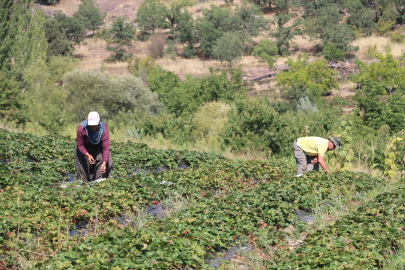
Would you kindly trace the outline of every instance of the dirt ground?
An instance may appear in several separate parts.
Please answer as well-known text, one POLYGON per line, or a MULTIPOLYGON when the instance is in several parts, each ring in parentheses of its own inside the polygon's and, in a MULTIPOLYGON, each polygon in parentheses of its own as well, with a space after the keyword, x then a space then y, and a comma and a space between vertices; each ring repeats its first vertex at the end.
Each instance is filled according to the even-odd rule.
MULTIPOLYGON (((119 16, 127 16, 129 19, 134 20, 136 19, 136 12, 137 10, 144 0, 94 0, 99 6, 101 12, 107 12, 106 23, 106 27, 110 24, 112 20, 119 16)), ((34 6, 43 11, 47 16, 52 16, 55 10, 60 10, 67 14, 68 16, 72 16, 78 9, 81 0, 61 0, 59 4, 52 6, 46 6, 35 3, 34 6)))

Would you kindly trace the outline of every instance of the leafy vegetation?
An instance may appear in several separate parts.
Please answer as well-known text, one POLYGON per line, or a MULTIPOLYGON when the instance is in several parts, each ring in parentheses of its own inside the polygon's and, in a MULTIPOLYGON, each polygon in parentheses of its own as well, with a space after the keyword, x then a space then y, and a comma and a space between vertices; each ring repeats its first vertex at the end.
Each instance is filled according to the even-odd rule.
MULTIPOLYGON (((342 196, 363 193, 383 183, 384 179, 356 173, 325 174, 311 173, 299 179, 291 175, 292 167, 277 163, 257 161, 234 161, 218 156, 185 151, 164 151, 151 149, 142 144, 110 142, 114 166, 114 179, 79 187, 74 183, 65 188, 58 186, 66 172, 73 172, 73 139, 66 137, 43 137, 0 131, 1 140, 0 159, 7 164, 0 164, 2 190, 0 197, 5 203, 0 206, 5 214, 1 217, 0 242, 7 247, 2 249, 3 263, 10 266, 23 264, 22 257, 32 261, 31 251, 49 254, 49 259, 37 257, 33 263, 37 267, 82 269, 86 265, 128 268, 179 267, 190 265, 201 267, 210 254, 247 240, 251 236, 263 237, 263 227, 267 232, 264 239, 278 245, 286 238, 282 229, 293 223, 296 228, 307 226, 294 215, 297 209, 313 209, 320 203, 327 201, 333 196, 331 190, 342 196), (183 205, 175 215, 168 214, 157 220, 146 216, 141 220, 143 208, 152 205, 165 205, 165 201, 175 193, 180 198, 186 198, 192 203, 183 205), (75 230, 75 225, 87 223, 98 226, 98 230, 86 237, 69 236, 69 230, 75 230), (138 168, 151 169, 159 166, 172 169, 160 173, 132 174, 138 168), (122 227, 118 218, 124 215, 131 222, 122 227), (177 164, 187 164, 191 169, 176 170, 177 164), (90 250, 94 256, 89 256, 82 250, 90 250), (168 187, 160 183, 172 183, 168 187)), ((353 247, 360 252, 352 264, 381 263, 385 250, 397 245, 396 238, 403 236, 400 227, 402 209, 396 206, 403 204, 403 188, 392 193, 380 196, 351 215, 345 216, 332 226, 310 233, 303 246, 291 252, 291 261, 275 261, 278 267, 287 264, 309 265, 319 267, 326 262, 333 263, 326 259, 340 250, 344 255, 339 260, 352 256, 353 247), (324 245, 329 241, 317 241, 328 238, 337 233, 339 238, 332 238, 333 246, 324 245), (380 231, 379 244, 374 245, 375 229, 380 231), (302 249, 310 256, 295 261, 302 253, 302 249), (316 259, 321 249, 326 261, 316 259)))
POLYGON ((308 59, 304 56, 299 56, 296 62, 290 59, 286 63, 289 68, 288 72, 281 73, 277 76, 277 80, 280 86, 289 86, 292 84, 298 85, 303 82, 308 92, 308 94, 315 98, 319 97, 326 92, 332 89, 337 87, 336 75, 335 71, 329 69, 325 60, 323 59, 317 59, 315 62, 307 63, 308 59))
POLYGON ((117 17, 113 22, 111 28, 107 32, 104 38, 108 44, 106 48, 107 51, 111 51, 114 53, 111 57, 106 60, 111 61, 124 61, 131 57, 133 53, 127 53, 124 47, 132 48, 132 42, 135 38, 135 33, 136 29, 134 25, 130 22, 129 22, 127 18, 117 17))

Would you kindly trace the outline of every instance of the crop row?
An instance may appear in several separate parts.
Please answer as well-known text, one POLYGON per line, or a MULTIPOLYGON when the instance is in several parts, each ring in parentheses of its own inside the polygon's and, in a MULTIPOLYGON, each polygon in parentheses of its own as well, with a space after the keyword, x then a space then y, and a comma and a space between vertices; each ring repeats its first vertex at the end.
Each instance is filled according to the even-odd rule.
POLYGON ((340 192, 348 192, 352 193, 369 189, 380 181, 363 174, 343 174, 336 179, 326 175, 312 174, 299 180, 307 184, 295 185, 297 179, 290 177, 275 178, 271 181, 259 182, 256 186, 241 192, 228 195, 210 198, 203 198, 189 208, 174 216, 149 223, 144 227, 135 229, 128 227, 121 230, 112 230, 95 238, 100 239, 95 242, 94 238, 90 237, 69 249, 58 254, 51 262, 51 268, 76 269, 83 269, 87 265, 94 265, 101 269, 106 269, 116 267, 128 269, 164 269, 170 266, 181 267, 187 265, 198 267, 202 265, 206 256, 212 251, 218 251, 235 244, 235 239, 246 242, 248 235, 260 235, 266 241, 277 245, 283 238, 283 234, 280 229, 292 224, 297 228, 301 225, 294 214, 296 209, 301 205, 315 207, 313 183, 318 183, 319 198, 328 199, 331 187, 335 187, 340 192), (122 241, 123 245, 117 245, 117 241, 122 241), (291 200, 291 196, 295 196, 295 200, 291 200), (97 256, 88 256, 95 253, 97 256), (267 232, 263 234, 262 228, 267 232))
MULTIPOLYGON (((37 137, 25 134, 15 134, 0 130, 0 138, 5 140, 5 144, 0 145, 0 158, 8 163, 0 165, 0 183, 3 188, 0 193, 0 211, 5 214, 0 217, 0 244, 5 246, 0 255, 5 255, 4 264, 16 265, 14 258, 24 256, 32 259, 34 253, 28 251, 35 242, 41 243, 41 253, 49 257, 33 257, 37 267, 41 268, 45 265, 52 269, 87 269, 92 267, 96 269, 164 269, 170 267, 182 268, 187 265, 201 268, 207 255, 233 245, 238 241, 246 242, 249 237, 258 236, 277 246, 283 238, 282 229, 292 224, 296 227, 304 225, 297 220, 295 213, 297 209, 312 210, 317 205, 328 201, 332 195, 352 195, 366 192, 381 184, 383 180, 359 173, 346 173, 332 174, 310 173, 298 178, 291 176, 291 168, 283 164, 257 161, 233 161, 217 156, 184 151, 163 151, 151 149, 141 144, 126 143, 120 144, 112 142, 111 147, 114 163, 114 178, 103 182, 79 186, 71 183, 65 190, 57 184, 66 172, 73 172, 73 139, 57 137, 37 137), (161 205, 174 195, 188 202, 181 209, 159 219, 151 219, 143 214, 146 207, 154 204, 161 205), (103 225, 101 230, 86 237, 69 237, 69 231, 79 223, 87 223, 93 226, 103 225), (162 166, 173 169, 159 173, 137 174, 127 177, 138 168, 150 169, 162 166), (123 216, 136 217, 131 226, 122 226, 112 219, 123 216), (178 164, 187 164, 191 168, 184 170, 175 170, 178 164), (27 158, 36 162, 26 162, 27 158)), ((290 254, 290 259, 276 264, 270 261, 268 266, 283 269, 302 267, 313 268, 337 265, 318 261, 324 257, 315 252, 330 252, 329 248, 319 244, 331 239, 321 230, 318 235, 312 234, 307 238, 305 246, 290 254), (308 262, 301 258, 307 251, 310 255, 308 262)), ((369 258, 366 251, 360 258, 368 264, 371 257, 378 266, 382 250, 374 249, 369 258)), ((346 246, 338 252, 352 252, 354 248, 346 246)), ((382 201, 380 208, 385 207, 382 201)))
MULTIPOLYGON (((253 234, 261 226, 272 228, 269 235, 277 234, 277 228, 283 228, 297 221, 294 213, 297 208, 312 208, 319 202, 327 200, 331 195, 331 187, 341 194, 353 193, 368 190, 381 181, 363 174, 350 173, 334 175, 312 174, 299 178, 282 176, 274 165, 253 161, 244 163, 232 162, 221 162, 208 168, 173 171, 167 171, 160 174, 137 175, 127 179, 116 179, 96 184, 89 188, 84 187, 61 189, 45 188, 42 192, 34 191, 26 193, 20 190, 19 196, 14 196, 16 190, 8 189, 1 194, 5 205, 2 210, 7 214, 0 222, 9 226, 0 228, 2 237, 7 245, 9 238, 6 233, 11 231, 11 237, 16 236, 16 228, 21 233, 31 234, 39 230, 48 232, 45 237, 52 243, 52 239, 58 239, 60 232, 60 220, 67 220, 70 225, 81 219, 92 222, 96 219, 107 220, 112 217, 135 212, 154 201, 158 201, 168 196, 172 189, 195 200, 194 204, 178 216, 151 222, 141 230, 123 229, 130 239, 142 237, 143 230, 152 231, 151 235, 157 235, 170 229, 168 233, 173 238, 184 238, 182 229, 190 231, 189 237, 194 237, 193 232, 201 232, 203 224, 207 231, 204 237, 208 242, 200 240, 194 242, 187 238, 197 248, 205 251, 211 247, 215 249, 231 245, 235 236, 245 240, 248 233, 253 234), (164 179, 174 183, 169 187, 159 184, 164 179), (221 196, 208 196, 213 191, 221 191, 221 196), (182 230, 175 230, 168 224, 178 224, 182 230), (20 215, 8 215, 11 213, 20 213, 20 215), (23 213, 22 209, 29 211, 23 213), (45 225, 41 224, 45 220, 45 225)), ((170 261, 179 256, 175 251, 180 247, 168 245, 166 251, 158 256, 161 245, 150 245, 151 250, 146 249, 139 254, 121 251, 123 260, 116 259, 118 265, 125 268, 127 261, 159 262, 162 267, 168 264, 186 265, 191 264, 200 265, 203 257, 197 252, 190 257, 186 251, 179 261, 170 261)), ((58 261, 65 263, 81 253, 75 249, 83 245, 79 244, 57 256, 58 261)), ((88 254, 83 253, 79 260, 86 265, 93 263, 104 264, 97 255, 94 259, 86 259, 88 254)), ((116 246, 116 238, 99 236, 103 239, 101 246, 116 246)), ((91 237, 83 243, 91 249, 98 249, 91 237)), ((181 241, 185 249, 190 248, 181 241)), ((155 241, 162 241, 159 236, 155 241)), ((137 267, 132 263, 130 268, 137 267)), ((118 233, 114 230, 108 233, 118 233)), ((172 239, 166 235, 165 239, 172 239)), ((116 265, 112 263, 108 267, 116 265)), ((75 268, 80 269, 79 265, 75 268)))
POLYGON ((404 227, 405 219, 405 187, 403 186, 397 190, 389 193, 381 194, 372 201, 357 209, 354 213, 345 216, 338 220, 335 224, 316 231, 311 232, 305 240, 303 245, 290 254, 288 258, 275 264, 273 262, 268 262, 267 269, 374 269, 379 269, 383 267, 387 258, 390 254, 395 254, 398 248, 403 248, 400 244, 401 239, 405 238, 405 231, 404 227))
MULTIPOLYGON (((46 136, 38 137, 33 135, 12 133, 4 130, 0 130, 0 174, 0 188, 8 186, 23 185, 27 184, 41 186, 48 185, 53 185, 60 182, 66 177, 68 173, 74 173, 74 139, 68 137, 54 136, 46 136)), ((133 143, 129 142, 125 143, 117 143, 112 141, 110 144, 110 150, 113 160, 113 175, 125 177, 140 169, 148 170, 160 167, 171 169, 183 164, 189 167, 204 166, 208 166, 215 160, 225 158, 211 154, 205 154, 189 151, 159 150, 148 148, 146 144, 133 143)))

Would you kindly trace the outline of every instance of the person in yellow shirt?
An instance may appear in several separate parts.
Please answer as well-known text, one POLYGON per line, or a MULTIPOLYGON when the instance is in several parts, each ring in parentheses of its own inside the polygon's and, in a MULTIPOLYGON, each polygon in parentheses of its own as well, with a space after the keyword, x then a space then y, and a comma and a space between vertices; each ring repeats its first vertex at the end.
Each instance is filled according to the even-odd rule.
POLYGON ((331 151, 337 148, 341 149, 341 143, 338 137, 329 137, 329 139, 326 139, 318 137, 301 137, 296 140, 293 145, 297 168, 297 177, 303 174, 305 170, 310 171, 314 170, 315 171, 319 171, 319 164, 326 172, 330 172, 324 161, 324 156, 327 151, 331 151))

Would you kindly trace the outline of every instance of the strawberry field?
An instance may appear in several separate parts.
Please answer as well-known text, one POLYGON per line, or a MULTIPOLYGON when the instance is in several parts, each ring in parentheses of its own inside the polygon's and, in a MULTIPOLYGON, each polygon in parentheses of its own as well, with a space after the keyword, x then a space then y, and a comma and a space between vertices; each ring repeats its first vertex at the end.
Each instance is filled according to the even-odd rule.
POLYGON ((242 245, 264 250, 279 250, 280 254, 263 262, 266 269, 361 269, 382 268, 386 259, 400 247, 399 239, 405 238, 404 225, 405 186, 378 196, 361 205, 353 212, 341 217, 327 226, 314 230, 298 216, 298 212, 310 213, 320 205, 330 203, 332 196, 350 197, 355 204, 362 195, 383 184, 387 180, 360 173, 345 173, 333 174, 311 173, 299 178, 294 177, 294 166, 274 162, 229 160, 221 156, 186 151, 154 150, 143 144, 110 142, 113 161, 113 179, 86 184, 74 180, 74 139, 66 137, 38 137, 27 134, 18 134, 0 130, 0 212, 0 240, 1 244, 0 259, 3 268, 70 269, 194 269, 207 268, 214 257, 221 259, 228 250, 242 245), (284 229, 291 226, 295 227, 295 237, 303 240, 287 251, 282 248, 289 238, 284 229))

